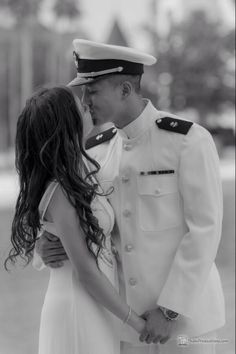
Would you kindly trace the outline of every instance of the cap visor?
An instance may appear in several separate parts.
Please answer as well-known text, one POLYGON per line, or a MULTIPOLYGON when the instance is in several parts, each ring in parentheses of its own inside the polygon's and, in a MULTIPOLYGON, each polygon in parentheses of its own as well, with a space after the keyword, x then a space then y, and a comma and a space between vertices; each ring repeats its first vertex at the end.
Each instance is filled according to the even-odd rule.
POLYGON ((93 79, 95 78, 80 78, 76 77, 76 78, 72 80, 72 81, 67 84, 67 86, 71 86, 71 87, 75 86, 79 86, 90 83, 96 80, 93 79))

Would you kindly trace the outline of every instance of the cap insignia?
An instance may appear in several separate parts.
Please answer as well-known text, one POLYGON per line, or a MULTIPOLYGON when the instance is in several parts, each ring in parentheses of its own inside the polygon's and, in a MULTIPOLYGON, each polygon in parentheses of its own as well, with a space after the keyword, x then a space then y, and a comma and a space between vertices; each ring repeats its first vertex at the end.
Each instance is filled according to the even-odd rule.
POLYGON ((174 121, 172 121, 171 123, 170 121, 170 126, 174 128, 178 126, 178 122, 174 121))
POLYGON ((100 134, 96 136, 96 140, 99 141, 103 136, 103 134, 100 134))

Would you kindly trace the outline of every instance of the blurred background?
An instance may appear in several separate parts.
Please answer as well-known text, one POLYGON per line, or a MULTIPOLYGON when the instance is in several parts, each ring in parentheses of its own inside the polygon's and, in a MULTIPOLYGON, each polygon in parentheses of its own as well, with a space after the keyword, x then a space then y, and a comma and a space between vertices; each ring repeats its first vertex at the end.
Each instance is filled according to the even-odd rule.
POLYGON ((27 97, 41 85, 66 84, 77 75, 72 55, 72 39, 82 38, 120 45, 130 46, 153 54, 159 59, 154 66, 148 67, 143 79, 144 96, 148 97, 159 110, 166 110, 199 123, 210 131, 215 141, 219 154, 224 197, 224 214, 222 238, 216 261, 221 275, 226 299, 227 321, 226 326, 218 331, 218 338, 225 342, 218 345, 217 354, 234 354, 234 311, 234 291, 235 223, 234 219, 235 191, 234 187, 235 175, 234 170, 235 152, 234 148, 235 138, 235 0, 0 0, 0 192, 0 354, 37 354, 37 347, 40 311, 48 279, 48 271, 36 272, 30 265, 25 269, 18 267, 8 274, 3 268, 3 262, 9 250, 10 230, 18 188, 17 179, 14 168, 14 142, 17 119, 27 97))

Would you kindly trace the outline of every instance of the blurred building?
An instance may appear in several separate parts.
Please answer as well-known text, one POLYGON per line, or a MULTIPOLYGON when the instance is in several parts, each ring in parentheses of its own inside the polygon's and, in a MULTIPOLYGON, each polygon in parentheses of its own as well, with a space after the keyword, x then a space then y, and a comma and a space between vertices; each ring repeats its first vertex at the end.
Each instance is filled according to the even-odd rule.
POLYGON ((85 33, 59 33, 51 30, 36 22, 22 29, 17 27, 8 29, 0 28, 0 79, 2 84, 0 88, 0 151, 6 150, 13 145, 15 136, 17 118, 27 99, 38 87, 45 85, 65 84, 74 77, 76 72, 72 55, 72 40, 76 37, 80 36, 84 38, 87 37, 85 33))
POLYGON ((160 33, 165 34, 169 31, 170 17, 171 17, 177 21, 181 21, 185 18, 188 17, 191 12, 196 11, 204 11, 207 16, 210 20, 217 21, 223 24, 223 27, 227 29, 232 29, 235 25, 235 18, 234 9, 235 5, 234 0, 169 0, 153 0, 153 9, 156 8, 156 26, 159 32, 160 33))
POLYGON ((128 43, 127 35, 125 35, 117 18, 115 18, 114 21, 112 28, 107 40, 106 39, 106 43, 111 44, 113 44, 123 46, 130 46, 130 43, 128 43))

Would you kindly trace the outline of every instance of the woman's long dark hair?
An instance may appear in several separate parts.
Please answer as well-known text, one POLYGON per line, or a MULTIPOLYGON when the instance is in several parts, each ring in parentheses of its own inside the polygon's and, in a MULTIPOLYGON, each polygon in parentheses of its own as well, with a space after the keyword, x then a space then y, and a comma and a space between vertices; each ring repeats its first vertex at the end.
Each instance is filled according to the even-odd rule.
POLYGON ((98 254, 103 244, 104 234, 91 210, 91 202, 97 193, 97 184, 93 182, 100 167, 98 163, 86 154, 83 145, 83 122, 72 92, 66 87, 42 88, 29 99, 18 119, 15 148, 15 161, 16 169, 19 175, 20 190, 16 204, 15 213, 12 225, 11 236, 12 247, 5 262, 6 269, 9 261, 14 264, 18 255, 25 260, 27 265, 31 260, 36 239, 41 226, 38 207, 47 185, 50 181, 55 180, 61 185, 70 202, 76 210, 82 228, 84 232, 87 246, 97 261, 98 254), (89 173, 84 162, 86 159, 93 167, 93 171, 89 173))

